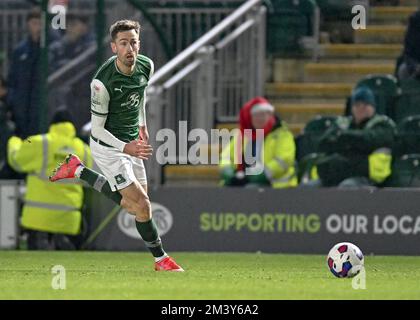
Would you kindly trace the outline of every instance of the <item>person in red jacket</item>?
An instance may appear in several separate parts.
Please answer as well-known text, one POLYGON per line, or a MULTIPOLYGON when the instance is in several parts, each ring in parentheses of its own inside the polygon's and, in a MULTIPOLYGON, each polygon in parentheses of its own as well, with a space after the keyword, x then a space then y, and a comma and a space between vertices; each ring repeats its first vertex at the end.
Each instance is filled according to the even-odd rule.
POLYGON ((256 97, 245 104, 240 111, 239 120, 239 134, 231 139, 230 143, 222 152, 220 164, 221 184, 227 186, 270 186, 274 188, 282 188, 293 187, 297 185, 294 166, 295 158, 295 144, 293 135, 288 129, 285 123, 280 120, 274 113, 274 107, 265 99, 261 97, 256 97), (264 130, 262 137, 257 134, 258 129, 264 130), (249 163, 251 159, 256 163, 249 163))

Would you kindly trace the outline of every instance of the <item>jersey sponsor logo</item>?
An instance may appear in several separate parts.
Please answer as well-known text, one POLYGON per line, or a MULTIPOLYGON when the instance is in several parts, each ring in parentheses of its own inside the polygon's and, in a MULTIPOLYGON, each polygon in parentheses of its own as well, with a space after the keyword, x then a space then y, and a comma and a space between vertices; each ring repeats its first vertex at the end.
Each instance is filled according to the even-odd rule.
POLYGON ((127 107, 129 109, 135 108, 139 106, 140 102, 140 97, 139 93, 135 92, 135 93, 130 94, 126 102, 120 105, 123 107, 127 107))
POLYGON ((115 179, 118 185, 123 183, 127 181, 126 180, 122 175, 123 174, 119 174, 115 176, 115 179))
MULTIPOLYGON (((162 236, 169 232, 172 227, 173 223, 173 216, 168 208, 158 203, 151 202, 152 214, 153 219, 157 227, 160 236, 162 236)), ((136 227, 135 220, 125 209, 121 209, 118 215, 117 220, 117 224, 120 230, 126 235, 131 238, 137 239, 141 239, 136 227)))

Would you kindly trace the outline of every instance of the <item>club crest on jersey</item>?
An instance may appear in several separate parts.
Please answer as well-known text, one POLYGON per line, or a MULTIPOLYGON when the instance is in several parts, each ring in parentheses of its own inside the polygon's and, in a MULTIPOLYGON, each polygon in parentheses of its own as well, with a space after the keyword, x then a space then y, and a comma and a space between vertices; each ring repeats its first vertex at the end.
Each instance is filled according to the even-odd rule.
POLYGON ((117 174, 119 175, 115 176, 115 179, 118 185, 123 183, 127 181, 126 180, 121 174, 117 174))
POLYGON ((135 108, 139 106, 140 102, 140 97, 139 93, 136 92, 129 95, 127 100, 125 103, 121 104, 122 107, 126 107, 129 109, 135 108))

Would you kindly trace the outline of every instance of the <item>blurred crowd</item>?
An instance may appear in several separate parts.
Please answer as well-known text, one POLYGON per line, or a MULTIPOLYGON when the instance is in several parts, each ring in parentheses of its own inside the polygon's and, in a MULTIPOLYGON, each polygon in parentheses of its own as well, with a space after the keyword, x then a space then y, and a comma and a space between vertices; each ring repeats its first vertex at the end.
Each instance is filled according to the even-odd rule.
MULTIPOLYGON (((351 98, 351 115, 337 117, 325 132, 316 142, 315 154, 319 155, 312 165, 311 176, 308 181, 302 181, 301 185, 307 187, 330 187, 334 186, 347 187, 379 186, 391 175, 392 153, 396 132, 396 127, 392 119, 386 116, 377 114, 375 97, 372 91, 366 87, 361 87, 354 91, 351 98)), ((223 151, 220 164, 220 170, 223 185, 252 187, 259 186, 270 186, 274 188, 289 188, 298 186, 296 167, 296 145, 292 133, 274 112, 274 107, 264 98, 258 97, 245 104, 240 113, 240 134, 232 140, 229 146, 223 151), (254 163, 246 163, 246 154, 251 147, 253 155, 256 159, 254 163), (258 140, 255 129, 261 129, 265 133, 258 140), (263 168, 262 172, 255 173, 246 168, 263 168), (252 129, 248 133, 244 129, 252 129), (237 151, 242 154, 237 157, 237 151)))
MULTIPOLYGON (((83 222, 82 214, 84 199, 83 185, 77 183, 51 184, 47 178, 56 165, 69 153, 78 154, 90 167, 92 162, 88 145, 78 138, 75 124, 76 120, 67 104, 71 97, 64 96, 61 104, 50 108, 48 132, 43 132, 40 127, 40 66, 41 12, 37 6, 28 13, 26 19, 27 35, 16 47, 9 58, 8 79, 0 78, 0 179, 26 179, 26 192, 22 210, 21 223, 27 235, 27 249, 56 249, 71 250, 79 247, 83 237, 83 230, 86 226, 83 222)), ((49 30, 49 74, 53 74, 89 47, 95 40, 86 18, 68 12, 66 19, 66 30, 49 30)))
MULTIPOLYGON (((378 102, 370 87, 362 86, 355 88, 349 100, 346 116, 328 119, 322 125, 328 123, 328 127, 321 135, 310 141, 312 153, 297 165, 297 146, 290 130, 274 111, 274 107, 266 100, 260 97, 253 99, 244 105, 239 115, 239 125, 240 133, 223 152, 220 167, 221 184, 227 186, 270 186, 276 188, 287 188, 299 185, 306 187, 341 187, 388 186, 392 173, 393 153, 397 143, 397 126, 391 118, 377 112, 378 102), (260 148, 261 142, 256 139, 254 134, 244 134, 244 129, 264 129, 264 149, 260 148), (251 165, 246 164, 245 157, 251 147, 257 161, 251 165), (264 168, 263 172, 257 175, 245 168, 249 167, 264 168), (240 164, 234 161, 239 158, 240 164), (241 154, 238 158, 237 149, 241 154)), ((399 82, 414 79, 420 80, 420 10, 410 17, 405 36, 403 53, 397 60, 395 75, 399 82)), ((392 106, 380 106, 385 110, 392 106)))
MULTIPOLYGON (((20 176, 9 167, 6 160, 6 149, 7 141, 13 134, 23 139, 40 133, 40 63, 41 13, 39 7, 34 7, 28 14, 26 18, 27 34, 23 40, 16 46, 9 58, 9 68, 7 79, 0 78, 0 139, 1 143, 0 152, 0 179, 15 178, 20 176)), ((94 33, 92 32, 86 17, 69 13, 66 17, 66 30, 49 30, 49 74, 54 73, 80 54, 95 41, 94 33)), ((54 108, 66 106, 72 97, 64 95, 54 108)))
MULTIPOLYGON (((355 185, 377 184, 384 179, 375 178, 373 159, 381 159, 389 166, 389 157, 384 154, 373 156, 372 152, 392 148, 395 124, 383 115, 377 115, 375 111, 376 99, 369 88, 363 88, 353 93, 351 100, 351 116, 339 118, 320 141, 318 151, 327 156, 313 170, 316 177, 309 185, 346 185, 349 181, 355 185), (362 143, 373 145, 360 147, 362 143)), ((0 178, 20 177, 8 165, 6 159, 6 147, 8 139, 14 135, 24 139, 40 132, 39 106, 40 98, 39 92, 41 17, 40 10, 36 7, 28 13, 26 20, 28 34, 23 41, 17 45, 10 57, 9 73, 7 79, 0 78, 0 139, 1 143, 0 158, 0 178)), ((233 166, 229 158, 236 152, 238 143, 233 139, 228 150, 223 151, 221 169, 222 185, 271 185, 275 187, 293 187, 297 185, 295 168, 296 148, 293 136, 279 115, 275 115, 274 110, 269 102, 262 98, 255 98, 244 106, 240 114, 239 128, 244 136, 244 129, 263 129, 265 142, 264 159, 259 165, 264 167, 264 173, 257 176, 244 175, 245 169, 242 164, 233 166), (267 107, 258 110, 262 105, 267 107)), ((95 39, 86 17, 69 13, 67 15, 67 30, 50 30, 49 69, 50 74, 58 70, 83 52, 95 39)), ((396 76, 401 80, 420 77, 420 14, 419 10, 410 17, 404 43, 404 50, 397 62, 396 76)), ((63 95, 56 105, 61 107, 68 105, 69 96, 63 95)), ((248 137, 242 136, 245 144, 247 140, 255 142, 255 136, 248 137)), ((253 153, 261 152, 257 143, 250 143, 257 146, 253 153)), ((389 171, 384 165, 383 169, 389 176, 389 171)))

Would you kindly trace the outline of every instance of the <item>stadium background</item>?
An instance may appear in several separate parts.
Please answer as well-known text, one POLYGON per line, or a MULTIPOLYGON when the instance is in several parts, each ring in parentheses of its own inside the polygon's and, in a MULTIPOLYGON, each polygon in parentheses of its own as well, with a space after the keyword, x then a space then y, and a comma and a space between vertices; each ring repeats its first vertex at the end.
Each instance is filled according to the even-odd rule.
MULTIPOLYGON (((419 122, 420 85, 416 80, 400 83, 394 77, 396 62, 403 49, 403 41, 409 15, 418 10, 418 1, 338 1, 333 0, 269 1, 159 1, 71 0, 68 7, 78 15, 86 17, 96 40, 80 54, 58 70, 47 71, 47 50, 43 50, 41 126, 44 130, 55 109, 64 104, 77 116, 76 125, 80 136, 87 139, 89 132, 89 83, 95 69, 110 54, 106 28, 113 21, 123 17, 142 21, 142 51, 154 59, 157 70, 148 90, 148 121, 152 140, 159 128, 171 128, 177 132, 179 121, 187 121, 188 129, 235 128, 239 108, 249 99, 257 95, 266 95, 294 133, 298 149, 299 177, 305 177, 307 156, 312 153, 311 142, 331 123, 332 117, 345 114, 352 90, 362 84, 371 86, 379 102, 377 112, 389 115, 398 125, 399 149, 394 151, 393 175, 385 189, 351 190, 225 190, 218 186, 219 174, 217 165, 189 165, 183 154, 177 154, 177 164, 161 166, 154 161, 147 164, 155 217, 170 250, 195 251, 249 251, 303 253, 325 253, 330 244, 344 240, 357 242, 366 253, 419 255, 420 216, 417 207, 420 152, 420 143, 411 143, 420 137, 419 122), (351 25, 351 6, 362 4, 368 8, 368 26, 366 30, 354 30, 351 25)), ((87 190, 85 211, 86 224, 84 249, 117 250, 144 250, 124 213, 98 194, 87 190)), ((7 180, 0 182, 1 204, 0 244, 5 248, 25 248, 18 222, 24 182, 7 180)), ((28 0, 4 1, 0 3, 0 28, 1 73, 5 76, 8 71, 8 56, 25 34, 25 17, 32 4, 28 0)), ((202 145, 203 150, 218 152, 213 145, 202 145)))

